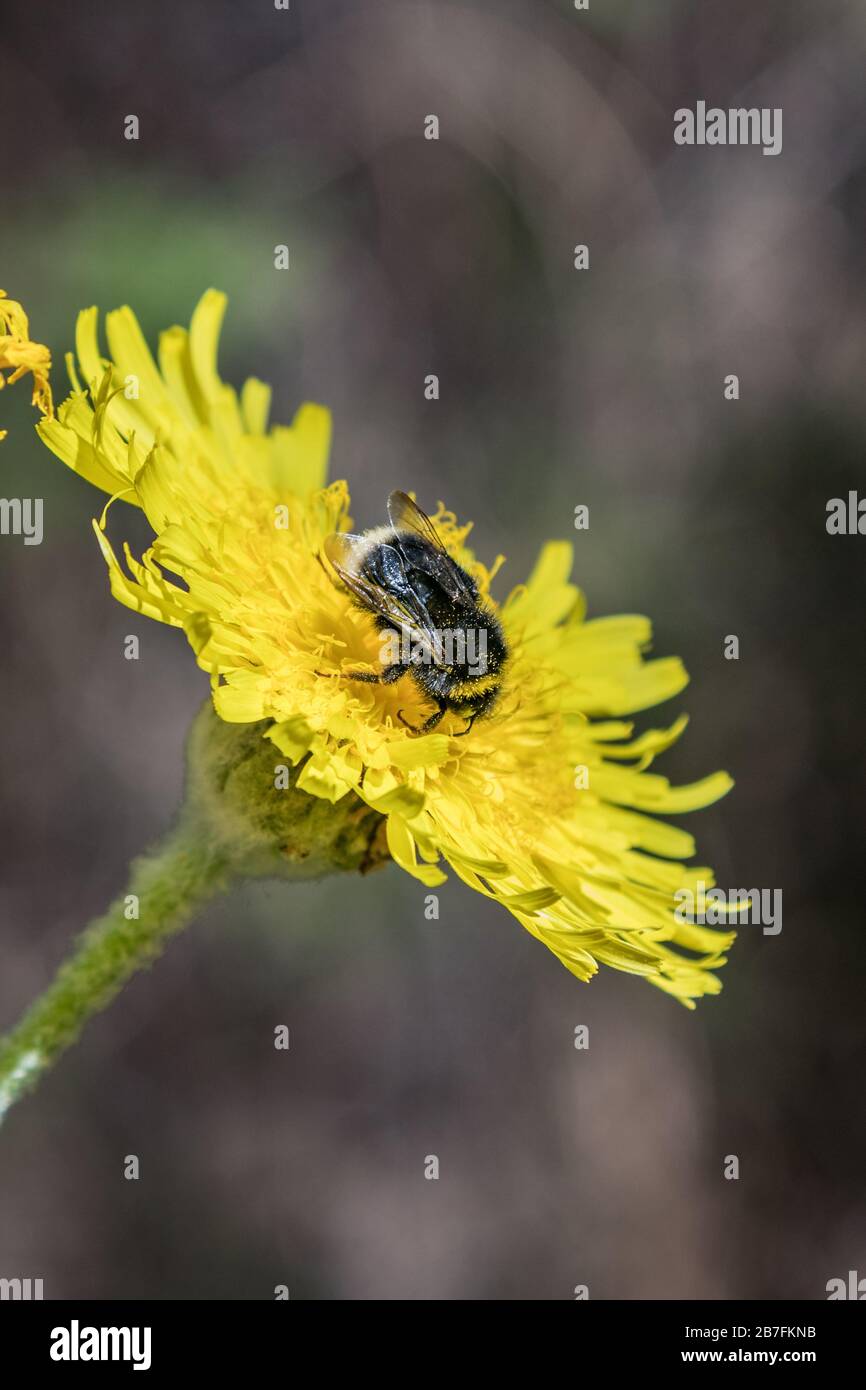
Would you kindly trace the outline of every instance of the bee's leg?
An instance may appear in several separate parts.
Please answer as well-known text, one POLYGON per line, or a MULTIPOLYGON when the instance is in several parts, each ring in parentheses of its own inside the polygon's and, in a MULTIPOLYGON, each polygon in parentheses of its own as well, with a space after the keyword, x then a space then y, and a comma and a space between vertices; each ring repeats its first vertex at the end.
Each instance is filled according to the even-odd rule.
POLYGON ((345 672, 334 673, 342 679, 374 684, 381 683, 383 678, 381 673, 376 673, 360 671, 343 671, 345 672))
POLYGON ((443 717, 447 707, 442 704, 420 727, 412 725, 409 721, 404 718, 402 710, 398 712, 398 717, 401 722, 414 733, 419 734, 424 734, 430 731, 437 726, 443 717))
POLYGON ((367 683, 380 683, 382 679, 381 673, 376 673, 361 671, 345 671, 323 672, 317 669, 315 673, 317 676, 328 679, 340 679, 357 681, 367 683))
POLYGON ((478 711, 475 711, 469 718, 466 727, 458 733, 453 735, 453 737, 464 737, 470 732, 473 725, 478 716, 478 711))
POLYGON ((352 671, 326 672, 317 671, 316 674, 326 678, 336 678, 374 684, 375 683, 390 684, 397 680, 403 672, 403 667, 397 665, 386 668, 383 672, 352 671))
POLYGON ((453 737, 462 737, 467 735, 471 730, 475 721, 489 709, 493 702, 493 699, 488 693, 479 700, 476 707, 469 716, 466 728, 453 737))

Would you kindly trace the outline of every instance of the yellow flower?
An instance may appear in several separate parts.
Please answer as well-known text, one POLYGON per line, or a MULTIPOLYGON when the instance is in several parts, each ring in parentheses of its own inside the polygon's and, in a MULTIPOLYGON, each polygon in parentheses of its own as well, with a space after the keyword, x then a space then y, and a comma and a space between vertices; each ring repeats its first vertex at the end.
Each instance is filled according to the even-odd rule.
MULTIPOLYGON (((47 347, 30 341, 28 318, 21 304, 8 298, 5 291, 0 288, 0 390, 7 384, 3 374, 4 370, 10 371, 8 384, 13 384, 29 371, 33 376, 33 389, 32 402, 43 414, 51 416, 53 408, 51 390, 48 380, 51 366, 50 352, 47 347)), ((0 440, 5 438, 8 432, 0 429, 0 440)))
POLYGON ((721 987, 715 975, 734 934, 677 921, 674 893, 715 882, 708 868, 687 869, 678 861, 695 853, 692 836, 655 818, 707 806, 731 787, 724 772, 677 789, 647 768, 682 733, 686 718, 635 737, 628 716, 680 693, 688 679, 678 658, 645 659, 652 632, 647 618, 632 615, 586 620, 583 594, 569 581, 571 547, 559 541, 545 546, 531 576, 499 606, 489 594, 492 574, 467 547, 468 530, 441 506, 433 518, 447 548, 472 574, 499 616, 511 651, 498 704, 462 738, 465 720, 447 715, 435 733, 417 735, 397 715, 418 727, 432 710, 409 675, 389 687, 339 679, 341 671, 379 664, 376 626, 320 558, 326 536, 349 526, 347 484, 325 482, 331 417, 320 405, 302 405, 290 427, 268 426, 269 388, 249 379, 238 396, 217 374, 217 344, 226 298, 213 290, 202 296, 188 331, 173 326, 160 337, 157 366, 129 307, 107 314, 108 361, 99 350, 95 308, 79 315, 76 340, 78 368, 68 359, 75 390, 38 432, 49 448, 96 487, 143 510, 156 538, 139 560, 125 544, 121 559, 106 535, 106 512, 94 525, 116 598, 136 611, 184 630, 201 667, 211 675, 214 706, 224 721, 266 721, 276 758, 302 764, 298 785, 315 797, 336 801, 352 790, 387 818, 388 849, 401 867, 431 888, 443 882, 443 860, 472 888, 503 904, 581 980, 589 980, 601 962, 645 977, 686 1004, 721 987))

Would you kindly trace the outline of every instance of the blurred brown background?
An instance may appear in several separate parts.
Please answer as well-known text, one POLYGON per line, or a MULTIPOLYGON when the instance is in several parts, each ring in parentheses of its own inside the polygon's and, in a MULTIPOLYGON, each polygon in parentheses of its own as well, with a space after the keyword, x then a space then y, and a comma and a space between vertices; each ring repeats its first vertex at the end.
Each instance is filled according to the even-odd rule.
MULTIPOLYGON (((836 0, 609 0, 577 13, 569 0, 502 0, 255 3, 6 3, 1 41, 0 284, 29 307, 34 334, 54 348, 58 390, 78 308, 131 303, 150 337, 188 314, 209 284, 231 296, 220 367, 229 381, 254 373, 274 383, 276 420, 307 398, 328 403, 335 417, 334 475, 349 478, 358 525, 379 522, 388 490, 399 485, 475 519, 479 552, 509 555, 498 593, 521 581, 544 538, 571 535, 575 504, 591 507, 575 565, 593 614, 645 610, 656 622, 656 652, 684 656, 693 685, 644 724, 690 710, 691 728, 658 769, 684 781, 726 766, 738 783, 726 802, 687 821, 724 886, 783 888, 784 928, 777 938, 746 927, 726 969, 724 994, 689 1013, 639 980, 607 971, 583 987, 510 918, 453 880, 441 892, 440 921, 425 921, 422 888, 393 868, 364 882, 249 886, 207 912, 87 1035, 0 1133, 0 1277, 44 1277, 46 1297, 267 1298, 284 1282, 294 1298, 565 1299, 583 1282, 593 1298, 824 1298, 827 1279, 866 1268, 863 628, 865 539, 825 534, 826 499, 865 486, 866 13, 836 0), (672 112, 698 102, 784 108, 784 150, 676 148, 672 112), (292 1051, 274 1052, 275 1024, 290 1025, 292 1051), (722 659, 725 634, 740 635, 740 662, 722 659), (573 270, 574 244, 590 245, 590 270, 573 270), (740 375, 741 400, 723 400, 723 377, 740 375), (273 270, 275 244, 290 246, 291 270, 273 270), (441 400, 424 401, 426 373, 440 375, 441 400), (590 1024, 590 1052, 572 1048, 578 1023, 590 1024), (439 1155, 441 1180, 424 1181, 424 1156, 439 1155), (138 1183, 122 1178, 127 1153, 142 1160, 138 1183), (726 1154, 740 1156, 740 1181, 723 1180, 726 1154), (440 117, 440 141, 422 139, 427 114, 440 117), (128 113, 142 123, 137 144, 122 138, 128 113)), ((89 526, 99 498, 37 444, 25 387, 3 396, 0 494, 45 498, 45 543, 1 538, 0 1026, 8 1026, 47 981, 80 927, 122 889, 127 860, 165 829, 178 803, 184 733, 207 687, 181 637, 114 604, 89 526), (140 634, 142 660, 123 660, 126 633, 140 634)))

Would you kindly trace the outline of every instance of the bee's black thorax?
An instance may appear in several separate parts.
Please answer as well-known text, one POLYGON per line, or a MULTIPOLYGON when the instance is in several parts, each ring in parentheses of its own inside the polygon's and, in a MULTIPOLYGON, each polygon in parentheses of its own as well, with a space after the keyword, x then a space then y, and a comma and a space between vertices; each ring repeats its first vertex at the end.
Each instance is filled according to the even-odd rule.
POLYGON ((448 552, 430 519, 408 494, 396 490, 389 495, 387 509, 390 523, 359 535, 339 532, 325 538, 324 554, 359 606, 373 616, 382 637, 380 672, 345 672, 347 680, 391 684, 407 673, 437 708, 415 732, 427 733, 438 724, 447 710, 466 716, 467 724, 455 737, 469 733, 476 718, 488 712, 496 701, 508 652, 501 625, 471 577, 448 552))
POLYGON ((380 632, 393 634, 394 664, 409 673, 423 692, 443 710, 461 710, 477 717, 490 710, 498 694, 508 650, 499 621, 481 599, 473 579, 461 569, 467 601, 457 601, 446 593, 436 577, 437 553, 422 537, 399 535, 402 565, 393 564, 393 534, 375 540, 362 560, 359 572, 366 580, 403 598, 408 589, 429 617, 429 647, 412 641, 400 627, 381 614, 375 617, 380 632))

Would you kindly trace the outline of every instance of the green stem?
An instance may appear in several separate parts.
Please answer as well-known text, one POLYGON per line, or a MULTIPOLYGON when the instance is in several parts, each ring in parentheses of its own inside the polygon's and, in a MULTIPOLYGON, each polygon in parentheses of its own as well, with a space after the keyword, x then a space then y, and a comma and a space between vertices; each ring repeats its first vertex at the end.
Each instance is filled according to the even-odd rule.
POLYGON ((74 1041, 89 1018, 109 1005, 134 973, 158 957, 169 937, 185 925, 202 904, 238 876, 273 876, 296 882, 337 871, 367 872, 389 860, 384 817, 351 793, 334 804, 297 788, 298 770, 289 786, 275 780, 275 762, 283 757, 268 737, 269 721, 241 726, 220 721, 208 700, 194 720, 187 743, 186 797, 175 829, 156 848, 132 863, 128 890, 87 928, 50 986, 0 1044, 0 1121, 14 1102, 32 1087, 74 1041))
POLYGON ((80 935, 69 958, 60 968, 52 983, 0 1044, 0 1121, 13 1103, 30 1089, 77 1037, 89 1019, 109 1005, 136 971, 152 963, 161 953, 169 937, 185 925, 201 904, 226 885, 230 876, 227 856, 189 815, 183 815, 175 829, 151 851, 132 862, 128 889, 80 935))

